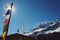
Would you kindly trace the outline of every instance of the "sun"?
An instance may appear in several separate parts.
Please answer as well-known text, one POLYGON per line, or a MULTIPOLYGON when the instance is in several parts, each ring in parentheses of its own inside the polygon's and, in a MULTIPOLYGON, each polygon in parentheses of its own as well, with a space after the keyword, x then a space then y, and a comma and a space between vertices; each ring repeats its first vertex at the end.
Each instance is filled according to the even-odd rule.
POLYGON ((9 5, 5 8, 8 10, 12 10, 12 12, 15 10, 13 5, 12 9, 10 5, 9 5))
POLYGON ((14 4, 12 8, 11 9, 11 5, 7 5, 5 9, 7 11, 8 10, 12 10, 12 14, 14 14, 16 10, 15 11, 15 7, 14 4))

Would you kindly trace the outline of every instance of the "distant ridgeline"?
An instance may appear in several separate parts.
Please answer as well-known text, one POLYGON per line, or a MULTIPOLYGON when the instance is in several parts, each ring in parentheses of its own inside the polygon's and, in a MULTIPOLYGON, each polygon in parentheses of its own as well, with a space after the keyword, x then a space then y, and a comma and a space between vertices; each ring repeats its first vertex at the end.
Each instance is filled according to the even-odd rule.
MULTIPOLYGON (((6 40, 33 40, 32 37, 26 36, 19 34, 13 34, 8 36, 7 35, 6 40)), ((2 40, 1 36, 0 39, 1 40, 2 40)))
MULTIPOLYGON (((14 34, 7 36, 6 40, 60 40, 60 33, 59 32, 56 32, 47 34, 42 34, 35 36, 26 36, 19 34, 14 34)), ((1 36, 0 39, 1 40, 1 36)))
MULTIPOLYGON (((57 21, 51 22, 47 25, 47 28, 45 27, 46 25, 42 25, 42 26, 40 25, 40 26, 38 26, 40 28, 34 29, 35 30, 29 33, 27 33, 27 34, 23 35, 22 34, 17 34, 17 33, 16 34, 11 34, 11 35, 9 35, 6 37, 6 40, 60 40, 60 20, 57 20, 57 21), (40 29, 43 29, 43 30, 40 30, 40 29), (43 28, 40 27, 43 27, 43 28), (45 29, 44 28, 45 28, 45 29)), ((3 38, 0 37, 0 40, 3 38)))

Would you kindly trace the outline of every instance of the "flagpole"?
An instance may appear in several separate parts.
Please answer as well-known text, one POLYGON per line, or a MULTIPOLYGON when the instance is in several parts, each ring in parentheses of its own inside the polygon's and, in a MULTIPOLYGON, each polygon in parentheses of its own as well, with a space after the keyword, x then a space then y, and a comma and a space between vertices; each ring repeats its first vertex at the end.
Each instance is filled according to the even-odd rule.
POLYGON ((2 35, 2 40, 6 40, 7 35, 8 31, 8 29, 11 17, 12 9, 13 5, 13 1, 10 5, 11 11, 9 8, 8 10, 5 16, 6 16, 4 23, 4 27, 2 35))

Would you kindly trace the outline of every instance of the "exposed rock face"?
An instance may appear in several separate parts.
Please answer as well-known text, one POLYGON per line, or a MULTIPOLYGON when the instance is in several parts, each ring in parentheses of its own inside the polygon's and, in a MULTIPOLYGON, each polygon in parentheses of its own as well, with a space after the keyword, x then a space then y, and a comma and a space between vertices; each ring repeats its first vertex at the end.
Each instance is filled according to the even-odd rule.
POLYGON ((33 40, 60 40, 60 33, 55 32, 55 33, 43 34, 36 36, 32 37, 35 39, 33 40))
POLYGON ((26 35, 37 36, 37 35, 44 34, 45 34, 57 32, 60 32, 60 20, 56 20, 56 21, 44 23, 42 24, 40 24, 34 28, 33 28, 31 32, 27 33, 24 34, 26 35))

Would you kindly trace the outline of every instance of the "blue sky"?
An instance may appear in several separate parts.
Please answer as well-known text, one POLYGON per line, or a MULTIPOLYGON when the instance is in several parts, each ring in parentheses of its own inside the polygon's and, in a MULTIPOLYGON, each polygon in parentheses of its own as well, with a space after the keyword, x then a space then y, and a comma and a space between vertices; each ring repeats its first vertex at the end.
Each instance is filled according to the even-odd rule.
POLYGON ((25 27, 24 31, 27 32, 29 32, 31 28, 32 28, 38 23, 48 21, 55 21, 56 19, 60 19, 60 1, 58 0, 0 0, 0 34, 2 34, 2 29, 3 31, 4 22, 3 24, 5 17, 2 15, 5 14, 7 10, 5 10, 6 5, 12 2, 13 1, 14 2, 15 12, 12 13, 11 19, 9 27, 8 34, 18 33, 17 32, 18 27, 20 29, 19 33, 21 34, 21 27, 24 22, 24 29, 25 27))

